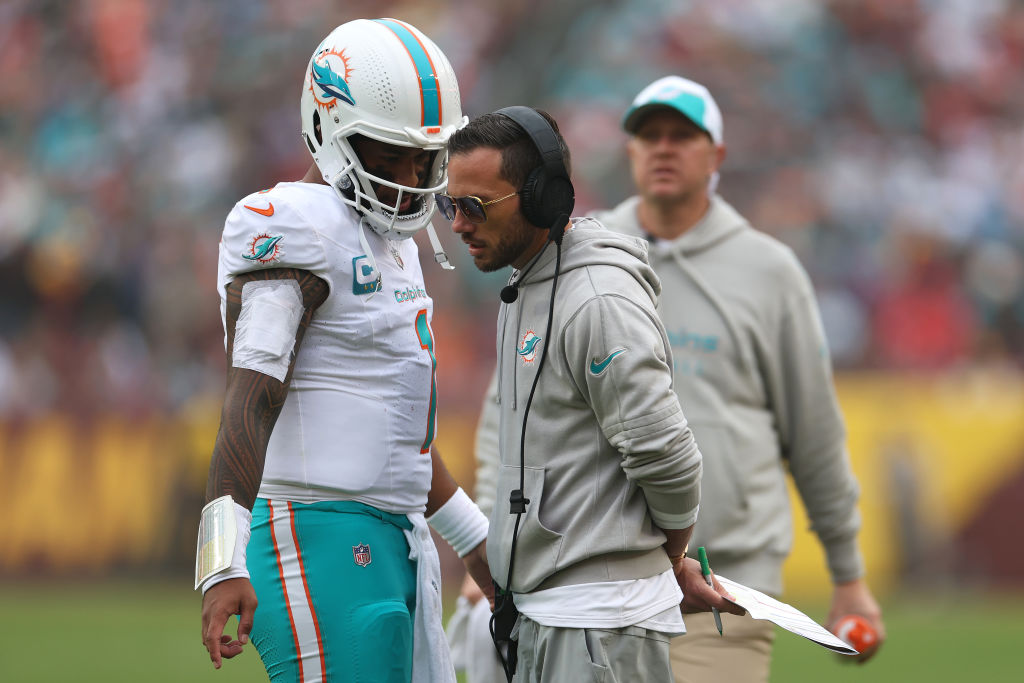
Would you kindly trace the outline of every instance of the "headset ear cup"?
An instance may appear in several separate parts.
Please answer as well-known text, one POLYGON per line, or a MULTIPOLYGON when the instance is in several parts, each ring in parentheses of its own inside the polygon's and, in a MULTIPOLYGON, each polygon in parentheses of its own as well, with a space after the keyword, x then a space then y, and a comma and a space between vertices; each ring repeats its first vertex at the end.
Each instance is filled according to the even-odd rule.
POLYGON ((495 112, 511 119, 526 133, 541 156, 541 164, 530 172, 519 191, 521 212, 528 222, 541 229, 550 231, 554 234, 555 223, 566 221, 571 217, 574 206, 574 190, 565 165, 559 137, 552 126, 536 110, 521 106, 511 106, 495 112))
POLYGON ((563 215, 571 218, 575 203, 574 188, 569 178, 557 177, 549 177, 545 185, 545 190, 543 201, 550 217, 548 221, 549 225, 563 215))
POLYGON ((549 228, 550 220, 545 221, 546 215, 542 201, 544 189, 544 170, 541 166, 531 171, 519 192, 521 211, 528 222, 537 227, 545 230, 549 228))
POLYGON ((542 166, 532 171, 520 190, 520 206, 523 214, 531 224, 541 229, 548 230, 561 215, 571 217, 574 206, 574 188, 568 179, 556 176, 550 176, 542 166))

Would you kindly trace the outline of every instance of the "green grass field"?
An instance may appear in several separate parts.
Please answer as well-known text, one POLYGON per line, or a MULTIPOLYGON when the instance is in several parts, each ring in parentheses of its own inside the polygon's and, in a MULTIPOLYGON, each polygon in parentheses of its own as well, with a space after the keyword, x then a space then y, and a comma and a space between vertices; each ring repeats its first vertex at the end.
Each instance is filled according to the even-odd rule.
MULTIPOLYGON (((73 681, 77 683, 135 681, 151 683, 213 681, 223 683, 266 680, 257 653, 251 649, 215 672, 198 637, 200 600, 183 579, 178 583, 167 581, 108 581, 92 583, 0 582, 0 681, 14 683, 73 681)), ((872 663, 855 667, 809 641, 785 632, 778 633, 772 683, 923 681, 929 683, 973 681, 995 683, 1021 680, 1017 649, 1024 646, 1024 596, 959 598, 947 594, 884 601, 889 641, 872 663)), ((799 604, 812 617, 821 618, 823 611, 799 604)))

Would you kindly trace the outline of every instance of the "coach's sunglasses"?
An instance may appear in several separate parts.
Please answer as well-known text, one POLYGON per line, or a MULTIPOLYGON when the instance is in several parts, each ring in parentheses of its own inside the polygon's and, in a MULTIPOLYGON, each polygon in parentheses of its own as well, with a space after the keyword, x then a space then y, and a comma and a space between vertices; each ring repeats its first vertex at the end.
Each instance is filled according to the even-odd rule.
POLYGON ((484 223, 487 219, 485 207, 505 200, 519 194, 517 191, 502 197, 485 202, 475 196, 453 197, 445 193, 435 193, 434 197, 439 210, 446 219, 453 221, 456 215, 456 209, 461 212, 469 222, 476 224, 484 223))

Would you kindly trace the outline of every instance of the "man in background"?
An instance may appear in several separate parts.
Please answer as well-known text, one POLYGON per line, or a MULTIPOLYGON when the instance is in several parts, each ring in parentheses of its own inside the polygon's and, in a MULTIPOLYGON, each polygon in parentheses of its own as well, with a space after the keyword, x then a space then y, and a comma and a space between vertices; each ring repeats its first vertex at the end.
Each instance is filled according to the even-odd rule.
MULTIPOLYGON (((675 75, 654 81, 637 95, 622 122, 630 138, 626 145, 637 193, 612 210, 593 213, 607 227, 650 242, 650 263, 661 280, 664 293, 657 308, 672 343, 676 391, 704 455, 703 492, 700 515, 691 544, 706 547, 716 573, 775 596, 782 592, 782 564, 791 550, 792 524, 785 474, 789 470, 824 551, 834 588, 826 626, 832 628, 843 615, 864 615, 876 630, 880 641, 885 638, 880 609, 864 580, 864 567, 857 540, 860 522, 856 506, 859 491, 845 446, 845 430, 834 389, 827 345, 810 279, 790 249, 753 227, 715 191, 720 167, 726 155, 721 113, 706 87, 675 75)), ((772 623, 723 615, 724 635, 720 636, 708 614, 687 618, 687 635, 672 642, 673 668, 677 682, 768 682, 774 633, 772 623)))

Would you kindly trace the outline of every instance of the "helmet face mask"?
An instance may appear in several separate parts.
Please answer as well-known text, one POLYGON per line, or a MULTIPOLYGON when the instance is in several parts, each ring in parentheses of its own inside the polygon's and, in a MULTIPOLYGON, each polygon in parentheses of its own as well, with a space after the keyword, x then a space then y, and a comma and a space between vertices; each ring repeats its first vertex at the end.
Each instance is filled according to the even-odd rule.
POLYGON ((354 20, 338 27, 328 35, 312 55, 306 73, 301 100, 302 135, 325 181, 335 188, 342 200, 358 211, 377 233, 392 239, 406 239, 429 225, 435 206, 431 196, 447 186, 447 141, 451 134, 465 124, 455 74, 446 57, 432 41, 414 27, 394 19, 354 20), (389 145, 434 151, 424 178, 417 188, 373 175, 365 169, 351 142, 355 134, 389 145), (397 191, 397 199, 385 203, 376 195, 375 186, 397 191), (403 201, 412 194, 412 206, 404 212, 399 210, 403 201))
POLYGON ((409 228, 410 224, 418 224, 431 219, 434 203, 430 201, 434 193, 443 192, 447 184, 446 168, 447 158, 444 150, 431 150, 429 160, 421 181, 415 188, 375 174, 366 168, 365 161, 352 143, 357 134, 346 136, 337 133, 334 142, 349 161, 341 173, 338 189, 346 202, 356 207, 367 219, 377 232, 394 239, 401 239, 411 236, 416 231, 409 228), (403 202, 411 196, 411 204, 405 211, 401 209, 403 202), (384 198, 391 196, 395 193, 393 201, 384 198))

